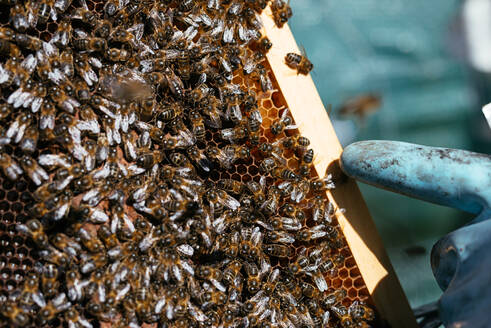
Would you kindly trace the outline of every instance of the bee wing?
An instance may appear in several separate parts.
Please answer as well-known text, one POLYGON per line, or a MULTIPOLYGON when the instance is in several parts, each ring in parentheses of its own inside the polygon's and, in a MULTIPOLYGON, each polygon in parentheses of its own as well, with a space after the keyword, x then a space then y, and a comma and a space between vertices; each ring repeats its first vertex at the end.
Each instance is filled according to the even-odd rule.
POLYGON ((229 208, 233 210, 236 210, 239 206, 240 208, 240 202, 236 200, 236 199, 229 195, 225 192, 223 192, 223 194, 219 196, 218 200, 220 204, 229 208))
POLYGON ((31 104, 31 110, 33 113, 37 113, 41 107, 44 100, 44 99, 40 97, 36 97, 31 104))
POLYGON ((83 9, 88 10, 89 10, 89 9, 85 0, 79 0, 80 4, 81 5, 83 9))
POLYGON ((37 59, 33 54, 29 54, 21 63, 21 67, 23 68, 30 74, 33 72, 37 65, 37 59))
POLYGON ((70 205, 68 202, 55 210, 54 216, 54 220, 57 221, 61 219, 67 215, 70 209, 70 205))
POLYGON ((215 37, 223 32, 225 23, 223 19, 218 18, 218 19, 215 20, 216 24, 212 31, 211 31, 210 35, 213 37, 215 37))
POLYGON ((261 74, 260 77, 261 87, 264 93, 265 92, 273 89, 273 85, 269 77, 265 74, 261 74))
MULTIPOLYGON (((19 88, 11 94, 10 95, 7 99, 7 103, 12 104, 17 102, 19 97, 23 94, 23 88, 21 87, 19 88)), ((19 107, 20 105, 17 106, 17 107, 13 107, 15 108, 19 107)))
POLYGON ((97 209, 94 209, 90 216, 90 220, 93 224, 94 223, 98 224, 107 222, 109 219, 109 218, 104 212, 97 209))
POLYGON ((42 293, 38 291, 39 292, 34 292, 32 295, 32 299, 38 306, 42 308, 46 306, 46 302, 42 293))
POLYGON ((225 27, 222 39, 224 43, 229 43, 233 42, 234 38, 234 27, 232 24, 231 26, 227 26, 225 27))
POLYGON ((324 292, 324 291, 328 290, 328 286, 326 281, 323 275, 319 272, 316 274, 314 274, 313 279, 316 285, 320 292, 324 292))

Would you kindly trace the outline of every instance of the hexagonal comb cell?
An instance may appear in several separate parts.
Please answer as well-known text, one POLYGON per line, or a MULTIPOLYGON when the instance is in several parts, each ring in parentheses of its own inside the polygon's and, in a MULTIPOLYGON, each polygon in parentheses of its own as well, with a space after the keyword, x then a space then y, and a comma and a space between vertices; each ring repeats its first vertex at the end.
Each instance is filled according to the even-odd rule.
MULTIPOLYGON (((229 302, 244 296, 244 306, 253 305, 254 297, 254 265, 261 269, 262 262, 247 253, 252 232, 251 217, 240 217, 240 250, 234 255, 232 247, 219 247, 219 232, 210 243, 207 233, 221 223, 216 219, 211 226, 194 211, 197 205, 210 204, 211 193, 199 194, 177 217, 164 224, 156 213, 177 212, 174 208, 184 197, 173 189, 165 195, 167 201, 151 208, 151 202, 163 194, 165 190, 152 191, 152 196, 138 195, 135 190, 141 187, 159 189, 146 180, 160 180, 164 172, 140 178, 136 170, 144 166, 148 171, 156 165, 172 166, 170 140, 184 134, 172 130, 193 127, 188 111, 195 106, 209 109, 200 98, 200 91, 221 101, 219 117, 223 124, 221 128, 205 125, 204 140, 193 142, 208 157, 210 148, 246 146, 251 154, 225 163, 215 159, 208 170, 195 163, 183 170, 185 179, 170 181, 190 194, 195 186, 183 188, 192 170, 199 173, 200 189, 214 190, 226 179, 236 180, 244 190, 251 187, 247 183, 265 184, 267 201, 251 213, 262 233, 260 240, 280 247, 268 251, 277 255, 264 255, 271 263, 270 273, 280 270, 282 280, 273 296, 268 296, 268 307, 274 310, 282 293, 291 287, 298 300, 312 299, 322 304, 330 302, 348 307, 356 301, 371 302, 369 293, 334 216, 330 215, 329 230, 321 232, 322 236, 329 234, 329 243, 322 243, 324 238, 303 234, 319 224, 312 219, 318 202, 327 203, 325 192, 315 192, 310 184, 296 203, 288 200, 299 181, 318 178, 308 165, 301 169, 300 165, 306 161, 303 146, 286 146, 287 142, 301 143, 292 118, 267 60, 257 59, 263 69, 247 73, 241 66, 258 50, 254 40, 242 51, 226 40, 231 33, 228 25, 213 29, 206 25, 208 15, 234 15, 242 10, 249 25, 248 38, 255 38, 253 0, 236 7, 226 1, 226 10, 209 8, 199 16, 195 1, 130 2, 122 8, 117 8, 122 1, 80 1, 56 0, 56 6, 65 3, 69 6, 63 14, 58 10, 56 21, 49 8, 26 1, 2 1, 0 5, 0 24, 47 43, 11 46, 20 36, 1 47, 1 51, 11 51, 9 60, 20 52, 20 58, 37 58, 36 68, 28 79, 1 84, 0 105, 11 103, 10 114, 0 120, 3 126, 10 126, 11 120, 28 113, 33 127, 41 127, 51 108, 42 107, 31 110, 34 100, 17 104, 9 96, 20 86, 32 89, 31 79, 39 86, 48 86, 50 90, 35 89, 54 104, 56 129, 40 132, 36 151, 28 150, 21 141, 6 142, 0 153, 22 165, 23 173, 16 179, 7 178, 3 169, 0 175, 0 316, 9 317, 8 305, 19 301, 19 292, 36 276, 47 304, 62 307, 54 295, 61 293, 73 301, 69 311, 65 308, 43 321, 44 314, 25 309, 41 308, 43 301, 31 297, 24 309, 30 318, 29 325, 17 317, 0 323, 0 327, 10 327, 18 319, 17 326, 67 327, 66 318, 79 313, 87 322, 86 326, 100 327, 100 322, 111 322, 125 326, 131 322, 151 324, 159 320, 149 314, 160 304, 163 321, 174 320, 181 326, 192 326, 182 306, 183 298, 192 303, 194 312, 199 304, 202 325, 212 326, 216 316, 239 315, 232 307, 226 313, 213 302, 222 302, 224 292, 231 293, 229 302), (55 70, 64 65, 60 58, 44 60, 50 42, 63 22, 72 28, 73 40, 69 46, 54 42, 62 53, 72 47, 74 67, 73 86, 56 78, 55 70), (223 137, 223 129, 231 129, 238 125, 224 104, 226 97, 239 98, 242 120, 254 115, 251 111, 257 109, 263 119, 259 127, 248 126, 247 136, 232 144, 223 137), (48 169, 49 177, 38 183, 24 157, 39 158, 40 154, 66 155, 70 163, 80 161, 85 167, 77 172, 64 172, 64 162, 56 163, 62 168, 48 169), (90 182, 78 177, 91 179, 106 168, 109 173, 95 185, 102 186, 108 180, 104 193, 126 183, 122 197, 92 203, 86 199, 90 182), (110 53, 98 51, 89 39, 94 28, 100 28, 103 19, 110 21, 111 33, 106 38, 110 47, 131 54, 127 59, 113 59, 110 53), (272 226, 273 218, 287 218, 294 215, 300 223, 285 234, 295 241, 274 241, 272 232, 283 231, 272 226), (109 135, 116 140, 113 152, 91 166, 87 154, 81 161, 79 152, 93 151, 89 144, 103 149, 109 135), (44 200, 42 187, 69 174, 80 174, 67 182, 66 193, 57 192, 57 197, 44 200), (150 112, 146 112, 147 101, 116 103, 127 92, 134 92, 135 85, 153 93, 150 112), (224 267, 237 257, 243 266, 237 273, 245 279, 230 280, 230 271, 211 275, 220 263, 224 267), (50 11, 46 24, 32 25, 21 32, 22 16, 30 10, 31 17, 50 11), (57 208, 65 195, 69 200, 62 221, 54 223, 41 214, 57 208), (193 46, 202 36, 220 46, 213 49, 208 43, 199 45, 207 51, 201 63, 191 62, 195 55, 193 46), (145 158, 128 160, 130 135, 137 136, 138 155, 152 151, 151 163, 145 158), (38 217, 48 240, 35 233, 25 233, 26 225, 34 215, 38 217), (144 73, 158 72, 155 76, 143 75, 120 86, 114 77, 130 76, 135 64, 144 73), (163 114, 163 109, 180 102, 186 103, 185 111, 170 119, 163 114), (138 109, 139 121, 130 123, 118 116, 133 105, 138 109), (71 124, 90 114, 95 115, 99 130, 83 124, 71 124), (195 35, 170 48, 158 49, 193 31, 191 27, 200 24, 195 35), (117 136, 110 131, 120 118, 119 126, 130 125, 133 132, 117 136), (298 272, 294 271, 303 255, 317 267, 298 272), (57 98, 60 87, 67 97, 78 100, 75 107, 57 98), (166 234, 187 219, 186 233, 166 234), (102 238, 101 223, 106 220, 112 238, 102 238), (87 295, 79 296, 70 279, 77 280, 87 295), (329 254, 322 264, 315 257, 317 248, 329 254), (246 109, 243 98, 252 94, 256 104, 246 109), (78 93, 80 85, 86 87, 91 97, 86 99, 78 93), (202 64, 212 66, 208 74, 196 73, 202 64), (154 68, 160 62, 148 60, 167 56, 160 70, 154 68), (109 15, 106 11, 111 3, 116 4, 117 14, 109 15), (272 158, 278 169, 267 169, 266 158, 272 158), (325 292, 317 292, 318 280, 325 280, 325 292), (139 56, 131 51, 144 43, 146 47, 139 56), (180 298, 185 285, 191 296, 180 298), (87 212, 94 216, 89 224, 84 221, 87 212), (52 75, 42 75, 46 66, 53 70, 52 75), (146 241, 160 251, 147 250, 146 241), (67 132, 78 142, 66 141, 67 132), (210 37, 208 33, 223 33, 222 37, 210 37), (50 257, 38 250, 50 248, 50 257), (187 76, 188 63, 194 73, 187 76), (174 262, 177 258, 183 266, 178 268, 174 262), (198 89, 207 82, 211 88, 198 89), (124 269, 118 265, 124 256, 124 269), (100 100, 101 94, 112 100, 100 100), (220 88, 221 80, 229 86, 220 88), (145 89, 150 80, 155 85, 145 89), (226 55, 230 63, 219 58, 226 55), (80 203, 89 203, 81 210, 80 203), (195 278, 199 286, 192 287, 195 278), (132 281, 126 286, 121 281, 132 281), (270 148, 262 148, 268 142, 270 148)), ((244 208, 255 192, 232 193, 244 208)), ((225 214, 224 207, 236 204, 229 200, 214 209, 218 218, 225 214)), ((340 326, 339 318, 331 313, 330 326, 340 326)), ((190 157, 187 149, 177 148, 176 153, 190 157)), ((261 273, 260 279, 265 282, 271 274, 261 273)), ((16 67, 16 60, 11 60, 8 67, 16 67)), ((250 315, 240 320, 255 320, 250 315)), ((0 137, 8 132, 1 128, 0 137)), ((29 70, 25 62, 21 69, 29 70)))

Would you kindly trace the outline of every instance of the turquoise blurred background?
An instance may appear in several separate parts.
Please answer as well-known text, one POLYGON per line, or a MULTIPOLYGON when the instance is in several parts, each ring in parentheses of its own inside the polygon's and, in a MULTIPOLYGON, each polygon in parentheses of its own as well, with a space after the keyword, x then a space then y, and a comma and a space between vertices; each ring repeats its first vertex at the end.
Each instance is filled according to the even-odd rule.
MULTIPOLYGON (((428 145, 476 150, 471 135, 470 116, 481 115, 476 95, 472 88, 465 65, 454 58, 448 49, 449 43, 455 46, 457 41, 450 33, 450 27, 455 24, 461 1, 451 0, 293 0, 290 4, 295 12, 289 23, 299 45, 304 47, 314 65, 313 78, 326 107, 330 104, 334 107, 330 115, 343 146, 358 140, 375 139, 397 140, 428 145), (345 99, 367 92, 379 93, 383 99, 383 106, 363 122, 355 119, 341 119, 335 110, 345 99)), ((432 275, 429 258, 432 245, 441 237, 467 221, 471 216, 454 210, 418 201, 360 184, 364 196, 410 303, 414 307, 437 300, 442 293, 432 275)))

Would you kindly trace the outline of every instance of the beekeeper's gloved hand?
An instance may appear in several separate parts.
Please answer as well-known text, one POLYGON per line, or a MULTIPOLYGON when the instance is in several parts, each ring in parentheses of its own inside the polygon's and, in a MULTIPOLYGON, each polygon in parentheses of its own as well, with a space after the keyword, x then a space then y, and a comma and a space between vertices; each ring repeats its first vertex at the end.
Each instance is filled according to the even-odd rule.
POLYGON ((431 147, 392 141, 362 141, 347 146, 341 157, 341 166, 345 173, 358 180, 372 185, 427 201, 456 208, 477 215, 470 223, 446 235, 434 245, 431 255, 431 264, 436 280, 444 292, 439 302, 440 317, 446 327, 459 328, 472 328, 491 327, 491 156, 462 150, 431 147))

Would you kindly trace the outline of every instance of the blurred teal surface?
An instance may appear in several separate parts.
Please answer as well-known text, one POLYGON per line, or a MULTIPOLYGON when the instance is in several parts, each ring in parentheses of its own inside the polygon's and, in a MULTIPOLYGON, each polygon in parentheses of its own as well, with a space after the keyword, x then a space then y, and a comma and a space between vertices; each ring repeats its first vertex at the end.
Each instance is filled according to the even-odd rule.
MULTIPOLYGON (((446 51, 449 38, 448 30, 453 18, 457 15, 461 1, 455 0, 341 0, 294 0, 290 2, 295 14, 289 22, 298 43, 303 46, 314 65, 313 78, 325 105, 333 104, 333 110, 330 116, 343 146, 358 140, 376 139, 397 140, 428 145, 472 150, 467 124, 470 108, 474 107, 474 96, 468 85, 464 68, 446 51), (334 109, 346 99, 368 91, 382 94, 383 106, 363 123, 356 120, 341 120, 334 109)), ((471 216, 454 210, 422 202, 364 185, 360 185, 364 195, 400 280, 412 306, 417 306, 436 300, 442 294, 431 273, 429 258, 432 245, 444 235, 467 221, 471 216)))

